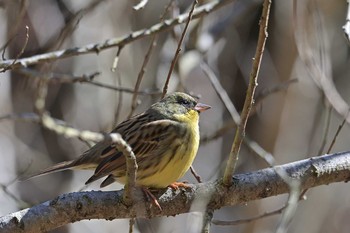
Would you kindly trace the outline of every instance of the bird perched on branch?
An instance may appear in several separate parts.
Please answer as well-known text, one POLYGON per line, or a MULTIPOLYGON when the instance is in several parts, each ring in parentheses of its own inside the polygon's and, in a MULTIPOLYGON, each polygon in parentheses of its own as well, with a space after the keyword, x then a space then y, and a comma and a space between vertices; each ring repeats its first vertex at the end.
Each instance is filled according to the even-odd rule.
MULTIPOLYGON (((136 179, 136 185, 144 187, 157 188, 163 188, 168 186, 175 182, 183 176, 190 167, 197 153, 199 145, 199 113, 204 111, 210 108, 210 106, 199 103, 191 96, 180 92, 176 92, 166 96, 158 102, 153 104, 149 109, 142 113, 134 116, 128 119, 116 126, 112 133, 119 133, 122 137, 131 147, 135 155, 138 167, 136 179)), ((124 155, 114 145, 109 142, 101 141, 74 160, 60 163, 41 171, 30 177, 71 169, 95 169, 94 173, 86 183, 87 184, 101 178, 106 177, 104 181, 101 183, 101 187, 107 186, 115 181, 125 184, 126 180, 126 160, 124 155)))

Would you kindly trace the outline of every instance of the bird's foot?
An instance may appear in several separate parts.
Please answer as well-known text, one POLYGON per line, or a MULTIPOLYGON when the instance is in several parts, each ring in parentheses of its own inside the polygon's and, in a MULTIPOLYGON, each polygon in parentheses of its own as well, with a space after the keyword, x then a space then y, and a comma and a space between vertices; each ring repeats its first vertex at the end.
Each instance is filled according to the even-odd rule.
POLYGON ((178 190, 180 188, 189 188, 191 187, 187 184, 189 183, 185 181, 183 182, 174 182, 171 184, 167 186, 171 188, 173 188, 171 189, 178 190))

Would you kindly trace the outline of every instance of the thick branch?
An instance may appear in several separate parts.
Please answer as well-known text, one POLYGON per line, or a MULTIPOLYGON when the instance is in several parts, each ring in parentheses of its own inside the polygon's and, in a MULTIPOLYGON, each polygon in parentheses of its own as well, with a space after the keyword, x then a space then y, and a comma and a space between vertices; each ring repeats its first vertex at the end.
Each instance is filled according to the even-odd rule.
MULTIPOLYGON (((281 194, 289 192, 289 187, 276 172, 274 167, 243 174, 235 175, 231 187, 225 187, 221 181, 217 181, 193 185, 190 189, 173 191, 171 188, 159 193, 159 203, 162 207, 162 211, 151 206, 150 209, 148 203, 141 200, 135 203, 134 207, 128 207, 123 204, 122 199, 123 191, 113 191, 107 192, 95 191, 63 194, 52 200, 24 210, 4 216, 0 218, 0 231, 13 233, 22 232, 30 233, 33 232, 45 232, 66 224, 86 219, 106 219, 110 220, 115 219, 135 217, 134 213, 139 217, 144 217, 149 218, 159 216, 166 216, 175 215, 192 211, 203 211, 203 206, 207 206, 208 209, 213 210, 226 206, 241 204, 247 202, 281 194)), ((350 177, 350 152, 344 152, 335 154, 322 156, 277 166, 294 179, 298 179, 301 183, 301 189, 305 189, 326 184, 349 181, 350 177)))

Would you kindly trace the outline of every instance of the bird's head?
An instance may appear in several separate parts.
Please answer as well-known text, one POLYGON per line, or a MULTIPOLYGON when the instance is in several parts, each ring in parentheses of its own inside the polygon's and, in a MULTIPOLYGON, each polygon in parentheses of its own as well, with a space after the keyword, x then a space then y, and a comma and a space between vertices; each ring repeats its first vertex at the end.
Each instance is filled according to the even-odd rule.
POLYGON ((168 118, 179 121, 183 121, 187 119, 190 120, 194 120, 195 117, 198 121, 198 117, 199 113, 211 108, 210 106, 205 104, 199 103, 196 99, 189 95, 181 92, 176 92, 167 95, 160 101, 152 105, 151 109, 155 109, 168 118))

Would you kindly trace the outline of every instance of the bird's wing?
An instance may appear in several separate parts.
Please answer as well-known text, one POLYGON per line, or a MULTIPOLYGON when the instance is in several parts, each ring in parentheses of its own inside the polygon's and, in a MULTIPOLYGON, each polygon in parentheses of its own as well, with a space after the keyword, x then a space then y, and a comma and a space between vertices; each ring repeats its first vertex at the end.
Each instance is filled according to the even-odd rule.
MULTIPOLYGON (((141 163, 148 158, 153 155, 161 154, 163 150, 167 148, 171 143, 181 132, 181 123, 171 120, 164 119, 153 121, 139 125, 137 129, 133 127, 129 128, 128 133, 123 136, 131 147, 135 155, 137 164, 141 163)), ((107 175, 119 173, 125 174, 126 168, 126 162, 125 157, 115 146, 107 147, 102 154, 103 159, 97 167, 94 174, 86 183, 90 183, 107 175)))

